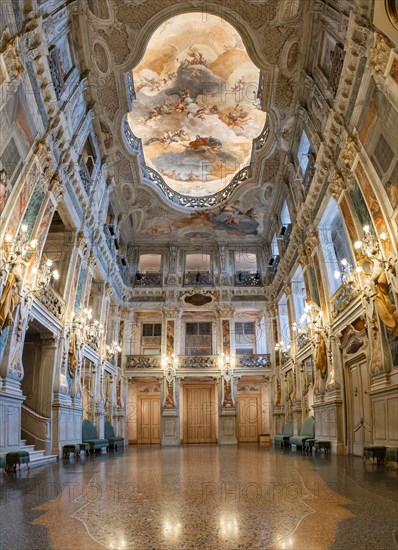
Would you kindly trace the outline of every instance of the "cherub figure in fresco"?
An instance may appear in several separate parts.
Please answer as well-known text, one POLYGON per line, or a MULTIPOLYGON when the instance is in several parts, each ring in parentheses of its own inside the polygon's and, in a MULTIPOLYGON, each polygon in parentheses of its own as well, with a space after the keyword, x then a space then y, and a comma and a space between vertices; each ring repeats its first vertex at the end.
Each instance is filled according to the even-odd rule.
POLYGON ((190 48, 188 52, 188 56, 192 58, 190 62, 191 65, 200 65, 207 66, 207 61, 202 53, 196 47, 190 46, 190 48))
POLYGON ((227 125, 230 127, 242 127, 248 120, 250 116, 250 112, 246 110, 238 104, 237 104, 233 110, 227 114, 227 125))
POLYGON ((234 92, 239 92, 245 89, 245 88, 247 84, 244 76, 242 76, 235 84, 231 89, 234 92))
POLYGON ((211 115, 219 113, 218 112, 218 106, 214 105, 205 104, 204 106, 197 111, 196 112, 193 116, 202 120, 204 120, 207 115, 211 115))

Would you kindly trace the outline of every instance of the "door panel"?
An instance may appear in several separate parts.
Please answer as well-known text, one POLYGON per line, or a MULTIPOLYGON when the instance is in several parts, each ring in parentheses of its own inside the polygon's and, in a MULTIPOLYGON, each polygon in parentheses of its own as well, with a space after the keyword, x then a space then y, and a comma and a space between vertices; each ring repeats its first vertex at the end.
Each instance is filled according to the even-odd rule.
POLYGON ((260 431, 261 414, 261 410, 259 407, 259 396, 255 395, 251 396, 238 396, 238 442, 257 442, 260 431))
POLYGON ((211 416, 212 408, 212 387, 191 387, 186 388, 186 400, 187 442, 190 443, 212 443, 212 420, 211 416))
POLYGON ((140 399, 139 412, 140 412, 138 426, 138 444, 156 444, 160 443, 160 398, 155 396, 156 397, 143 397, 140 399))
POLYGON ((350 376, 350 385, 351 421, 351 451, 354 455, 363 456, 363 444, 372 442, 372 426, 370 404, 370 399, 368 394, 369 384, 367 366, 366 362, 361 363, 350 366, 349 370, 350 376))

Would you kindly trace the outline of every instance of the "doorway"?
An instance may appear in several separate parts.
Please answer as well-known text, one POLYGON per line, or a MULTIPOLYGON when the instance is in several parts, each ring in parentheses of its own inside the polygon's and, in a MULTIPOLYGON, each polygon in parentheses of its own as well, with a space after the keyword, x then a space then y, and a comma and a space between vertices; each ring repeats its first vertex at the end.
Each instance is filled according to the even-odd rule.
POLYGON ((368 394, 369 386, 369 377, 366 359, 346 366, 349 379, 346 388, 347 393, 346 397, 348 406, 347 426, 349 453, 358 456, 363 456, 363 446, 367 443, 372 443, 372 424, 370 399, 368 394))
POLYGON ((199 443, 212 443, 216 442, 215 435, 215 415, 216 411, 214 397, 214 387, 211 385, 187 385, 184 389, 184 442, 192 444, 199 443))
POLYGON ((155 396, 138 397, 138 409, 139 413, 138 420, 138 444, 160 444, 160 397, 155 396))
POLYGON ((238 397, 238 443, 249 442, 258 442, 258 437, 261 431, 261 418, 260 395, 256 394, 245 395, 239 394, 238 397))

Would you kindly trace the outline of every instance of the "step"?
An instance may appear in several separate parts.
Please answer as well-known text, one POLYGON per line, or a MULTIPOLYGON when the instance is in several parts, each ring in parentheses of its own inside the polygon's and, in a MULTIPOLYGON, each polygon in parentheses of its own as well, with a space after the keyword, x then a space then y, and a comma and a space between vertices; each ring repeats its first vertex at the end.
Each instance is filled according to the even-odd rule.
POLYGON ((35 445, 23 445, 25 446, 20 446, 20 450, 27 451, 30 453, 35 451, 35 445))
POLYGON ((55 463, 58 459, 58 455, 43 455, 39 457, 32 458, 32 454, 31 456, 29 466, 32 467, 36 467, 52 463, 55 463))
POLYGON ((43 457, 44 455, 45 457, 45 450, 31 450, 30 452, 29 450, 30 460, 31 460, 43 457))
POLYGON ((26 439, 22 439, 21 441, 20 439, 20 447, 22 447, 26 446, 27 442, 27 441, 26 439))

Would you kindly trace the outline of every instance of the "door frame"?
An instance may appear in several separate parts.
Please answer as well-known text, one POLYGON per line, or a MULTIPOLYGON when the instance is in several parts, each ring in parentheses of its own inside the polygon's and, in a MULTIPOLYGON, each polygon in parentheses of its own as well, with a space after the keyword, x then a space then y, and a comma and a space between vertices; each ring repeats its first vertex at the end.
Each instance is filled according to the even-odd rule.
POLYGON ((159 445, 161 441, 161 406, 160 396, 156 395, 137 395, 137 407, 138 411, 137 426, 137 445, 148 445, 150 444, 159 445), (157 400, 159 403, 159 425, 160 437, 158 443, 142 443, 142 399, 146 399, 157 400))
POLYGON ((210 431, 211 435, 210 437, 211 441, 207 444, 217 443, 216 432, 216 418, 218 418, 218 413, 216 403, 216 384, 210 382, 208 383, 202 382, 204 383, 187 383, 183 384, 183 433, 182 444, 189 444, 188 439, 188 389, 210 389, 211 408, 210 417, 210 431))
MULTIPOLYGON (((351 369, 356 366, 359 368, 363 364, 366 368, 366 375, 369 377, 368 382, 368 392, 370 387, 370 376, 368 370, 368 357, 365 353, 361 353, 353 357, 347 357, 343 367, 344 380, 345 414, 346 438, 346 449, 349 455, 358 456, 361 455, 354 455, 354 439, 353 434, 355 426, 353 424, 353 413, 354 399, 352 381, 351 369)), ((362 429, 369 431, 373 435, 373 426, 372 421, 373 417, 372 412, 372 403, 369 397, 369 409, 368 413, 370 420, 370 425, 366 426, 362 423, 362 429)), ((363 396, 361 396, 362 402, 362 407, 364 407, 363 396)), ((358 388, 359 391, 363 388, 358 388)), ((365 443, 363 440, 363 446, 365 443)))
POLYGON ((261 392, 245 392, 239 393, 238 391, 237 399, 238 403, 237 404, 236 429, 237 439, 239 444, 242 443, 248 443, 250 442, 240 441, 239 438, 239 400, 241 397, 246 398, 250 398, 248 397, 254 398, 255 396, 257 403, 257 409, 259 412, 257 420, 257 427, 258 435, 261 434, 262 428, 262 415, 261 396, 261 392))

